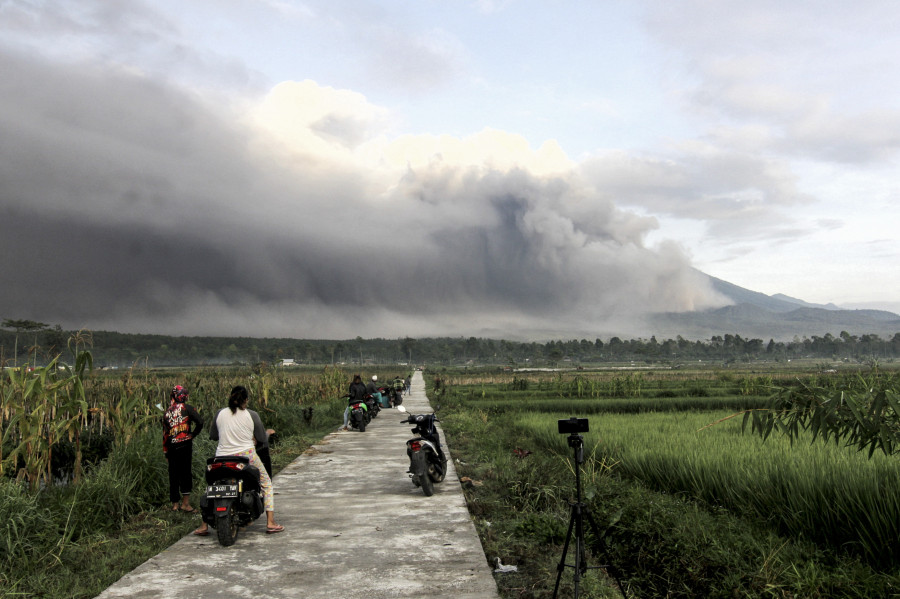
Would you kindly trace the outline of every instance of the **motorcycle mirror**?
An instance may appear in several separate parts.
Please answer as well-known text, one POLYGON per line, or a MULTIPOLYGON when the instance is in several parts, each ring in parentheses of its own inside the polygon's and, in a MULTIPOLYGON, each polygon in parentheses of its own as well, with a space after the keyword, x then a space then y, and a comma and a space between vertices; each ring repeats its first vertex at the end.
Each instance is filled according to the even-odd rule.
POLYGON ((396 407, 397 410, 404 413, 407 412, 406 406, 400 405, 396 407))

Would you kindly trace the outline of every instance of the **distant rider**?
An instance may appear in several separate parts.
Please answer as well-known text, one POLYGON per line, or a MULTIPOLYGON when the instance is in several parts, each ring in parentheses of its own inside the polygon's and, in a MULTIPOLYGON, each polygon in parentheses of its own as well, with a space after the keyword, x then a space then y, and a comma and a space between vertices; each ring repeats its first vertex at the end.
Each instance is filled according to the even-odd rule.
POLYGON ((350 405, 358 402, 365 403, 365 397, 368 393, 366 385, 362 383, 360 374, 356 374, 353 379, 349 387, 349 398, 348 405, 345 410, 343 418, 343 430, 349 430, 348 422, 349 422, 350 405))

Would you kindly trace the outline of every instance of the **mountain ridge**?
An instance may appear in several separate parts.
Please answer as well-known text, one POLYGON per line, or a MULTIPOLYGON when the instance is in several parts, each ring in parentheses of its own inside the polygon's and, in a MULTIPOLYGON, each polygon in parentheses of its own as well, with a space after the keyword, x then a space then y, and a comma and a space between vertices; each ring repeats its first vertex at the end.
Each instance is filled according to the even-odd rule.
POLYGON ((703 338, 728 332, 754 338, 789 340, 795 337, 823 336, 828 333, 837 336, 844 330, 852 334, 876 334, 890 337, 900 332, 900 315, 888 311, 867 309, 845 309, 833 304, 814 304, 782 294, 769 295, 743 288, 712 276, 706 275, 715 291, 732 301, 732 305, 695 312, 671 312, 654 315, 650 320, 650 325, 657 335, 703 338))

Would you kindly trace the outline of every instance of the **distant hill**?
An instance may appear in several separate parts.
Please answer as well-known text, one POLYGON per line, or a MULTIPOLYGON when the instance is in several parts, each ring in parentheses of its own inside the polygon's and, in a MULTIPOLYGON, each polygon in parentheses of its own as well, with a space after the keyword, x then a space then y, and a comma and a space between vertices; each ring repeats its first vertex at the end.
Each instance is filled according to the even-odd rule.
POLYGON ((826 305, 813 304, 781 294, 771 296, 743 288, 714 277, 709 277, 714 289, 734 302, 731 306, 698 312, 657 314, 653 317, 650 324, 656 335, 673 336, 680 335, 691 338, 706 338, 728 332, 744 337, 781 340, 789 340, 796 336, 802 337, 823 336, 828 332, 837 337, 843 330, 854 335, 877 334, 883 338, 889 338, 900 331, 900 315, 882 310, 847 310, 830 303, 826 305))
POLYGON ((840 310, 843 309, 833 303, 829 303, 824 305, 818 304, 813 304, 779 293, 771 296, 772 298, 777 299, 805 307, 816 308, 820 308, 830 310, 840 310))

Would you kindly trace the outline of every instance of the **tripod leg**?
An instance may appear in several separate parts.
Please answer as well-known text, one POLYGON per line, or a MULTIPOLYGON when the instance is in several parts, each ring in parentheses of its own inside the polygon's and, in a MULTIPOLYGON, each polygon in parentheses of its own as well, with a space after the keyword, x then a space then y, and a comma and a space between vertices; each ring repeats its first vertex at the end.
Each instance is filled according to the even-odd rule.
POLYGON ((587 571, 586 550, 584 540, 584 523, 582 509, 582 505, 576 504, 573 508, 575 515, 575 552, 573 581, 574 591, 573 598, 578 599, 580 592, 580 581, 587 571))
POLYGON ((565 568, 565 562, 575 522, 575 517, 574 506, 571 514, 561 559, 558 565, 558 571, 552 598, 556 599, 561 579, 562 574, 565 568))
MULTIPOLYGON (((600 530, 593 517, 588 507, 585 506, 584 513, 587 517, 590 525, 598 541, 601 542, 605 537, 605 535, 600 533, 600 530)), ((616 583, 623 597, 625 597, 625 591, 617 572, 617 568, 610 564, 606 564, 605 569, 608 575, 611 576, 616 583)), ((603 551, 603 558, 607 557, 605 549, 603 551)))

